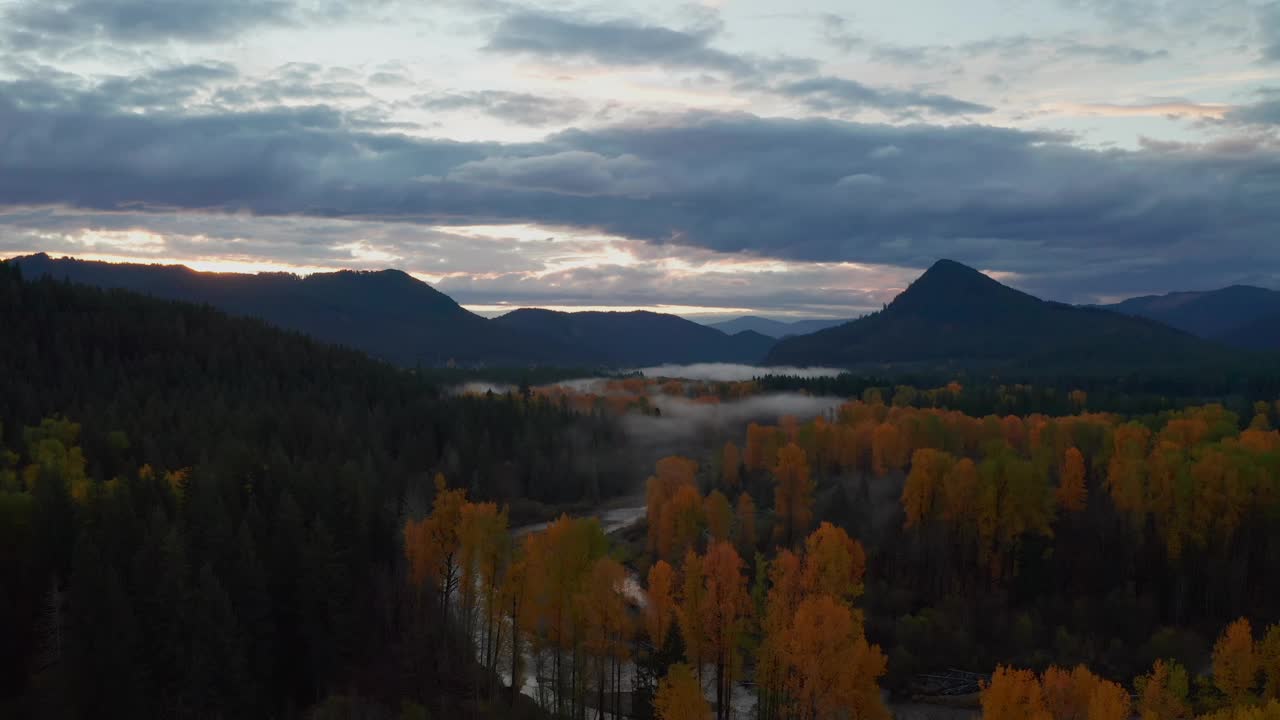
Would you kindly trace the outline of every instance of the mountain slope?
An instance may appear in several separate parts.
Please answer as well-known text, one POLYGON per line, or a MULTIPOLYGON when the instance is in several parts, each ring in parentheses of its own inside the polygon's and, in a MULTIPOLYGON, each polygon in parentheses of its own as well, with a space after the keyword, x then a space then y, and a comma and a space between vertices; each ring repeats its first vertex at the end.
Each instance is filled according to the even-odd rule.
POLYGON ((1101 307, 1125 314, 1149 318, 1204 338, 1217 338, 1234 343, 1229 339, 1236 335, 1235 331, 1265 317, 1280 314, 1280 292, 1257 287, 1237 285, 1217 290, 1198 292, 1176 292, 1163 295, 1132 298, 1119 303, 1101 307))
POLYGON ((1220 342, 1236 347, 1258 350, 1280 350, 1280 312, 1253 319, 1226 332, 1217 337, 1220 342))
POLYGON ((767 363, 808 365, 921 364, 975 367, 1065 368, 1098 370, 1178 366, 1221 359, 1226 352, 1217 346, 1155 322, 1094 308, 1080 308, 1042 300, 1004 285, 971 268, 949 260, 940 260, 882 311, 825 331, 781 340, 768 355, 767 363))
POLYGON ((95 286, 130 290, 168 299, 208 304, 231 313, 256 317, 284 328, 299 331, 324 341, 346 345, 398 364, 436 366, 452 360, 466 364, 595 363, 595 357, 544 338, 536 338, 495 324, 462 308, 453 299, 398 269, 372 272, 341 271, 301 277, 285 273, 205 273, 178 265, 111 264, 37 255, 13 259, 27 277, 49 276, 95 286))
POLYGON ((790 322, 784 322, 756 316, 743 316, 732 320, 708 324, 708 326, 730 335, 745 331, 752 331, 773 338, 780 338, 791 335, 802 335, 807 334, 845 323, 848 320, 820 319, 802 320, 790 322))
POLYGON ((537 309, 519 309, 493 320, 504 327, 553 338, 565 344, 579 347, 602 357, 605 363, 632 367, 668 363, 716 362, 757 363, 763 359, 774 342, 772 338, 750 331, 729 335, 718 330, 672 315, 644 311, 626 312, 586 312, 568 313, 537 309))

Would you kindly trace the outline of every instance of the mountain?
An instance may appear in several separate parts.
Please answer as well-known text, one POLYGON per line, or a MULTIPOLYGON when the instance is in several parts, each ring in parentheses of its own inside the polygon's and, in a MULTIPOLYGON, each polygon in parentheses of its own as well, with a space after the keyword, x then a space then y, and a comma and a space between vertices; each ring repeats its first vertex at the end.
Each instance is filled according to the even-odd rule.
POLYGON ((1257 350, 1280 350, 1280 312, 1255 318, 1234 328, 1218 336, 1219 341, 1232 346, 1257 350))
POLYGON ((1204 338, 1228 340, 1235 335, 1236 330, 1268 316, 1280 314, 1280 291, 1251 286, 1236 285, 1217 290, 1194 292, 1180 292, 1132 298, 1116 304, 1101 306, 1107 309, 1126 314, 1149 318, 1204 338))
POLYGON ((668 363, 727 362, 753 364, 761 361, 774 343, 773 339, 756 332, 744 331, 732 335, 676 316, 643 311, 625 312, 583 312, 569 313, 538 309, 520 309, 497 318, 493 321, 506 328, 552 338, 565 344, 582 348, 601 357, 608 364, 635 367, 668 363))
POLYGON ((1183 366, 1224 360, 1228 352, 1219 346, 1148 319, 1133 317, 1096 308, 1083 308, 1042 300, 1004 285, 974 269, 949 260, 939 260, 882 311, 836 327, 810 334, 781 340, 768 355, 767 364, 824 365, 914 364, 994 368, 1098 370, 1123 370, 1183 366))
POLYGON ((780 338, 791 335, 802 335, 843 324, 847 320, 823 319, 815 319, 784 322, 756 316, 744 316, 732 320, 714 323, 708 323, 708 326, 729 334, 733 334, 745 331, 752 331, 773 338, 780 338))
POLYGON ((207 304, 231 313, 256 317, 283 328, 299 331, 324 341, 345 345, 397 364, 435 366, 454 361, 464 364, 522 365, 529 364, 595 364, 600 359, 585 351, 498 325, 463 308, 451 298, 398 269, 369 272, 345 271, 298 276, 285 273, 240 274, 199 272, 180 265, 116 264, 37 255, 13 259, 27 277, 50 276, 99 287, 131 290, 161 298, 207 304))

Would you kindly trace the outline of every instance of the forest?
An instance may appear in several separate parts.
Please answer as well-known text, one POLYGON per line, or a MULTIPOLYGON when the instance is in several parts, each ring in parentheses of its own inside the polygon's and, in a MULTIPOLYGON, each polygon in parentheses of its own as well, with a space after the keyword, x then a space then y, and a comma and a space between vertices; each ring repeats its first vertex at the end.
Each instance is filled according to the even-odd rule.
POLYGON ((23 276, 0 264, 0 269, 0 715, 19 717, 605 718, 891 718, 903 702, 935 702, 990 718, 1087 719, 1280 718, 1280 391, 1264 377, 1099 379, 779 377, 733 382, 503 371, 485 378, 397 369, 354 352, 203 307, 23 276), (665 454, 639 450, 636 429, 693 416, 718 419, 665 454), (968 673, 973 687, 944 696, 928 680, 955 669, 968 673), (637 522, 606 528, 602 508, 643 505, 637 522), (812 410, 767 415, 784 394, 812 410), (457 392, 456 384, 483 379, 510 385, 457 392))

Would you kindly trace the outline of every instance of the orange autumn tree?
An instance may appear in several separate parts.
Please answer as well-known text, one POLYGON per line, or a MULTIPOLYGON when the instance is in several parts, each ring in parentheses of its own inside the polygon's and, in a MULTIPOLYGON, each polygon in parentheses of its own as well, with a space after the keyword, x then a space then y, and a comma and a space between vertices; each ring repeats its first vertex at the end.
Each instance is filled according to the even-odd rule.
POLYGON ((999 666, 993 676, 991 682, 985 685, 981 693, 982 720, 1054 720, 1044 702, 1041 685, 1034 672, 999 666))
POLYGON ((794 443, 790 443, 778 452, 777 463, 774 467, 775 487, 775 509, 777 517, 774 533, 775 542, 784 547, 791 547, 806 531, 812 519, 813 483, 810 477, 810 469, 804 451, 794 443))
POLYGON ((742 562, 732 545, 726 542, 715 542, 708 550, 702 562, 705 581, 705 600, 701 628, 715 673, 717 717, 721 720, 729 720, 733 683, 741 666, 739 647, 746 623, 751 613, 750 598, 747 592, 742 562))
POLYGON ((574 714, 581 695, 573 690, 585 671, 583 654, 579 651, 586 633, 585 620, 579 596, 587 590, 596 561, 604 556, 608 544, 596 518, 571 519, 563 515, 545 530, 530 536, 524 545, 527 568, 529 610, 525 617, 527 630, 532 633, 534 654, 550 655, 551 665, 550 686, 555 713, 574 714))
POLYGON ((778 439, 779 433, 777 428, 770 426, 762 426, 752 422, 748 427, 747 434, 747 443, 744 458, 744 463, 748 470, 757 471, 770 468, 776 462, 779 445, 778 439))
POLYGON ((663 506, 658 547, 659 557, 673 561, 697 545, 705 523, 703 500, 694 485, 681 485, 671 499, 663 506))
POLYGON ((1093 690, 1099 679, 1082 665, 1070 671, 1055 666, 1047 669, 1042 675, 1040 681, 1043 701, 1053 720, 1089 720, 1089 707, 1093 690))
POLYGON ((750 495, 744 492, 739 495, 735 510, 735 540, 741 556, 749 558, 753 556, 757 548, 756 507, 750 495))
POLYGON ((664 508, 682 486, 694 487, 697 465, 693 460, 678 456, 669 456, 657 461, 655 474, 648 479, 646 489, 647 547, 649 554, 654 555, 658 554, 659 539, 664 532, 669 533, 675 532, 669 525, 675 520, 664 517, 664 508))
POLYGON ((438 592, 442 622, 447 622, 451 598, 457 589, 460 578, 459 555, 461 544, 459 533, 463 508, 466 503, 465 489, 449 490, 443 474, 437 473, 434 482, 436 492, 431 514, 419 522, 407 521, 405 528, 405 551, 413 583, 420 588, 428 586, 438 592))
POLYGON ((862 595, 866 561, 866 554, 861 544, 851 539, 844 530, 825 521, 806 539, 801 582, 804 592, 810 595, 828 595, 840 602, 851 605, 854 600, 862 595))
POLYGON ((597 694, 596 706, 601 713, 609 710, 606 700, 607 690, 612 689, 612 712, 616 715, 621 712, 622 667, 630 655, 632 628, 630 611, 622 592, 627 576, 625 568, 613 558, 603 557, 595 561, 584 591, 578 596, 579 612, 585 625, 583 647, 593 660, 597 694))
POLYGON ((836 527, 824 522, 806 541, 803 557, 783 549, 768 569, 770 587, 768 591, 763 626, 764 634, 758 656, 757 677, 760 688, 760 718, 819 718, 832 717, 889 718, 876 684, 888 664, 883 652, 865 641, 862 612, 851 603, 861 593, 865 559, 861 546, 836 527))
POLYGON ((654 710, 658 720, 706 720, 710 710, 702 693, 700 684, 687 664, 674 664, 668 669, 668 673, 659 683, 654 699, 654 710))
POLYGON ((786 651, 787 676, 785 686, 791 718, 802 720, 842 717, 860 720, 889 720, 890 716, 881 699, 877 681, 886 672, 887 660, 878 647, 868 645, 863 634, 861 613, 852 610, 829 595, 821 594, 805 598, 797 608, 787 636, 786 651))
POLYGON ((1093 686, 1088 707, 1087 720, 1130 720, 1131 714, 1131 697, 1126 689, 1114 682, 1098 679, 1093 686))
POLYGON ((1252 627, 1247 619, 1240 618, 1228 626, 1214 645, 1212 657, 1213 680, 1216 687, 1227 697, 1231 704, 1236 706, 1244 704, 1255 684, 1259 670, 1259 663, 1252 635, 1252 627))
POLYGON ((909 448, 897 426, 888 422, 884 422, 875 427, 871 438, 872 470, 875 475, 882 476, 895 472, 901 471, 908 459, 909 448))
POLYGON ((1068 512, 1079 512, 1085 509, 1087 498, 1087 488, 1085 478, 1085 465, 1083 456, 1077 448, 1070 447, 1066 450, 1060 473, 1059 485, 1056 491, 1056 497, 1059 507, 1068 512))
POLYGON ((931 448, 916 449, 912 456, 911 469, 906 479, 901 500, 906 517, 905 526, 909 528, 925 522, 932 514, 937 504, 935 499, 939 493, 944 479, 954 463, 954 459, 949 453, 931 448))
POLYGON ((803 595, 801 558, 787 549, 782 549, 774 560, 768 564, 768 586, 764 617, 761 624, 762 633, 761 644, 757 653, 756 679, 759 690, 758 697, 759 718, 771 720, 780 716, 786 697, 784 687, 787 669, 787 637, 793 617, 803 595))
POLYGON ((675 605, 674 592, 676 580, 675 572, 671 565, 659 559, 648 571, 646 588, 645 627, 649 638, 655 650, 660 650, 665 644, 675 617, 675 605))
POLYGON ((702 680, 703 666, 711 654, 704 625, 708 601, 706 587, 704 580, 704 567, 702 557, 690 549, 684 559, 680 601, 676 613, 681 635, 684 642, 686 660, 694 669, 700 685, 702 680))
POLYGON ((1269 700, 1280 700, 1280 625, 1271 625, 1267 630, 1262 641, 1258 645, 1258 657, 1265 683, 1263 693, 1263 697, 1269 700))
POLYGON ((706 521, 707 530, 713 541, 726 541, 730 539, 734 520, 734 511, 725 495, 718 490, 713 490, 705 499, 703 505, 703 514, 706 521))

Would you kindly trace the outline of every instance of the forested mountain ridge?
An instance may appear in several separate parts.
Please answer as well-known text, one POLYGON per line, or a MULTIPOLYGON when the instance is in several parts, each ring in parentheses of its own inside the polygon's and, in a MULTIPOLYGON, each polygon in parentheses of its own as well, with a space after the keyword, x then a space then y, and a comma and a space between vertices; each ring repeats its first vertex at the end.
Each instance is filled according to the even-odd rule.
POLYGON ((446 294, 399 270, 321 272, 301 277, 286 273, 207 273, 180 266, 105 263, 37 255, 13 259, 28 277, 49 276, 100 287, 126 289, 168 299, 208 304, 231 313, 251 316, 329 342, 345 345, 405 367, 436 367, 454 363, 462 365, 589 367, 607 365, 623 367, 685 362, 760 362, 774 341, 755 332, 725 333, 673 315, 649 312, 613 313, 556 313, 540 310, 518 310, 497 319, 488 319, 467 311, 446 294))
POLYGON ((725 362, 754 364, 760 362, 774 343, 773 339, 753 331, 742 331, 732 335, 673 315, 644 311, 622 312, 579 312, 569 313, 530 308, 513 311, 493 320, 502 326, 554 339, 600 356, 609 364, 631 367, 669 363, 725 362))
POLYGON ((1101 307, 1121 313, 1153 319, 1203 338, 1219 340, 1233 346, 1262 349, 1280 347, 1280 291, 1251 286, 1236 285, 1212 291, 1180 292, 1131 298, 1122 302, 1101 307))
POLYGON ((950 260, 939 260, 882 311, 845 324, 808 335, 782 339, 768 355, 767 364, 856 366, 874 364, 914 364, 998 368, 1070 368, 1075 371, 1132 370, 1224 362, 1230 354, 1226 349, 1153 321, 1093 308, 1083 308, 1042 300, 1004 285, 978 271, 950 260))
POLYGON ((442 712, 468 697, 474 678, 469 664, 435 658, 447 632, 407 616, 401 523, 428 507, 437 471, 479 499, 541 498, 550 501, 605 495, 632 482, 613 423, 535 398, 452 396, 408 372, 344 349, 206 307, 42 279, 25 281, 13 265, 0 263, 0 459, 0 714, 19 716, 289 717, 338 690, 393 700, 430 698, 442 712))
POLYGON ((843 324, 847 320, 818 319, 801 320, 786 322, 755 316, 745 316, 726 321, 709 323, 708 326, 729 334, 750 330, 777 339, 791 335, 803 335, 843 324))
POLYGON ((45 275, 99 287, 125 289, 166 299, 208 304, 228 312, 260 318, 280 327, 301 332, 324 341, 345 345, 403 366, 439 366, 447 363, 517 365, 594 363, 580 351, 558 345, 553 339, 531 337, 498 326, 458 305, 453 299, 398 269, 369 272, 345 271, 318 273, 302 277, 286 273, 205 273, 179 265, 116 264, 63 258, 55 259, 41 254, 13 259, 30 279, 45 275))

